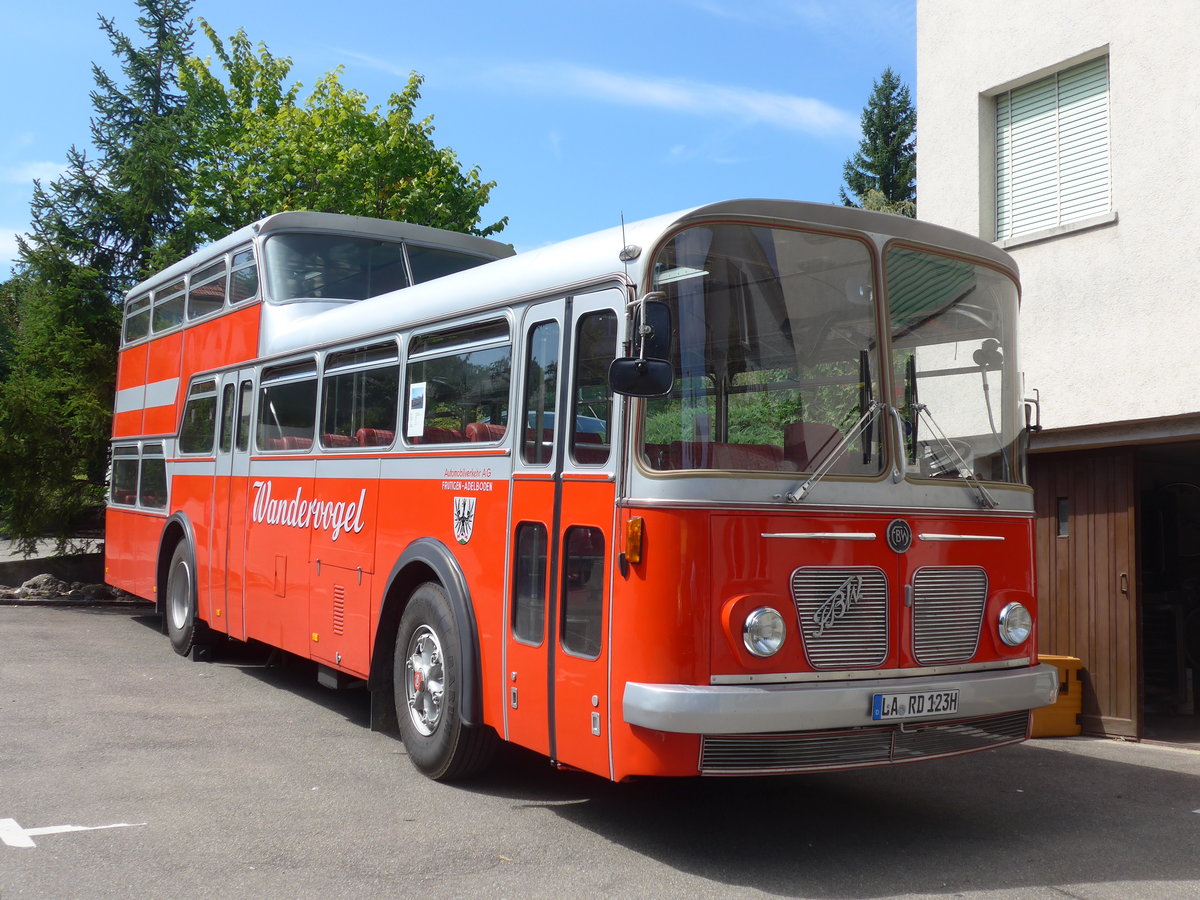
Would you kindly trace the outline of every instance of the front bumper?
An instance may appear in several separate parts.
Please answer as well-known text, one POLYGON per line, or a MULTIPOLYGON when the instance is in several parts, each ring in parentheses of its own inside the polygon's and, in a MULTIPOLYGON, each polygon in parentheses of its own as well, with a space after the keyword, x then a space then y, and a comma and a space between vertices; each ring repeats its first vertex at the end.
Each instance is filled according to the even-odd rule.
POLYGON ((699 686, 695 685, 627 683, 623 699, 623 716, 627 723, 665 732, 714 735, 825 730, 889 724, 907 724, 1019 712, 1053 704, 1058 696, 1059 676, 1055 666, 1043 664, 1023 669, 892 679, 814 683, 699 686), (959 705, 953 716, 931 716, 884 723, 871 719, 872 699, 879 693, 955 690, 959 691, 959 705))

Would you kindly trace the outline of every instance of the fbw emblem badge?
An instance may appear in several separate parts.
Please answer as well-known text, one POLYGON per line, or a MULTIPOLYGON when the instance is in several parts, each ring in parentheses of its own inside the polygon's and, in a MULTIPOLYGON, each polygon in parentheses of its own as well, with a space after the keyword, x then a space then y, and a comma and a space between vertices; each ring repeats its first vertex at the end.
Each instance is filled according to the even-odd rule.
POLYGON ((904 519, 897 519, 888 524, 887 531, 887 539, 890 548, 898 554, 903 554, 909 549, 912 543, 912 529, 904 519))
POLYGON ((467 544, 472 537, 476 506, 476 497, 455 497, 453 502, 454 506, 453 520, 454 534, 460 544, 467 544))

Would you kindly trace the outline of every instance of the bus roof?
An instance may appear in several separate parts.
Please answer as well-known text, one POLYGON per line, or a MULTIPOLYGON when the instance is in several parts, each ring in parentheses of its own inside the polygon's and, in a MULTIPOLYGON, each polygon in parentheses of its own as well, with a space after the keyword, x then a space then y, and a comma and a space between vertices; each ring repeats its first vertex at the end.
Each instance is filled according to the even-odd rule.
POLYGON ((243 227, 221 239, 198 249, 187 257, 136 285, 126 294, 127 298, 176 279, 208 260, 249 243, 256 237, 264 237, 272 233, 298 230, 325 231, 404 241, 416 244, 443 247, 494 259, 512 256, 515 252, 509 244, 472 235, 404 222, 341 214, 303 211, 290 211, 273 214, 243 227))
POLYGON ((554 294, 561 296, 612 277, 641 285, 643 272, 659 242, 670 233, 694 223, 724 220, 768 224, 783 222, 874 235, 878 241, 898 239, 985 260, 1017 276, 1017 266, 1010 256, 990 243, 961 232, 906 217, 839 206, 794 201, 749 199, 719 202, 619 226, 530 251, 418 285, 298 318, 293 314, 282 316, 276 328, 266 321, 260 355, 271 356, 354 339, 449 317, 481 312, 510 301, 554 294), (622 249, 634 245, 641 251, 627 262, 622 261, 622 249))

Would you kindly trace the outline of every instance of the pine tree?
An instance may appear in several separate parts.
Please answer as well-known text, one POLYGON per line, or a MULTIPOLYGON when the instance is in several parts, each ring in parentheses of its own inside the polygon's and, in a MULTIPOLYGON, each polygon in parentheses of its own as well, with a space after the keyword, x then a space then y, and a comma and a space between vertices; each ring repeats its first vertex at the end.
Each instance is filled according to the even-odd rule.
POLYGON ((862 135, 858 151, 844 164, 843 175, 845 184, 840 190, 840 199, 844 205, 898 213, 910 216, 915 215, 916 183, 916 155, 915 142, 916 114, 908 88, 889 67, 874 84, 873 91, 861 115, 862 135))
POLYGON ((34 182, 30 233, 20 239, 16 274, 0 296, 9 333, 4 362, 7 372, 0 389, 0 519, 5 533, 31 550, 38 536, 56 536, 61 546, 103 503, 122 293, 178 251, 172 244, 182 222, 184 181, 188 165, 186 104, 176 85, 176 74, 191 46, 190 0, 136 0, 141 13, 136 22, 147 43, 139 48, 103 16, 99 22, 120 62, 124 78, 120 83, 95 64, 91 137, 96 157, 72 146, 64 174, 47 185, 34 182))

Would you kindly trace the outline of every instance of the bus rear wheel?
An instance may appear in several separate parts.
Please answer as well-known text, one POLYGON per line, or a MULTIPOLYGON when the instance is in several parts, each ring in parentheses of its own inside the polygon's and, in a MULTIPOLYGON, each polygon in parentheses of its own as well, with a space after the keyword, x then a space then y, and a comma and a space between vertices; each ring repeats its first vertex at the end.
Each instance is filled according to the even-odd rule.
POLYGON ((187 656, 197 641, 201 625, 197 620, 197 591, 193 558, 186 540, 181 542, 175 547, 168 570, 165 601, 163 610, 168 634, 173 648, 180 655, 187 656))
POLYGON ((436 781, 470 777, 486 768, 492 757, 497 739, 493 730, 483 725, 469 726, 464 723, 459 709, 463 670, 459 649, 459 629, 444 590, 440 585, 430 582, 416 587, 401 618, 394 647, 393 686, 400 731, 407 753, 419 771, 436 781))

